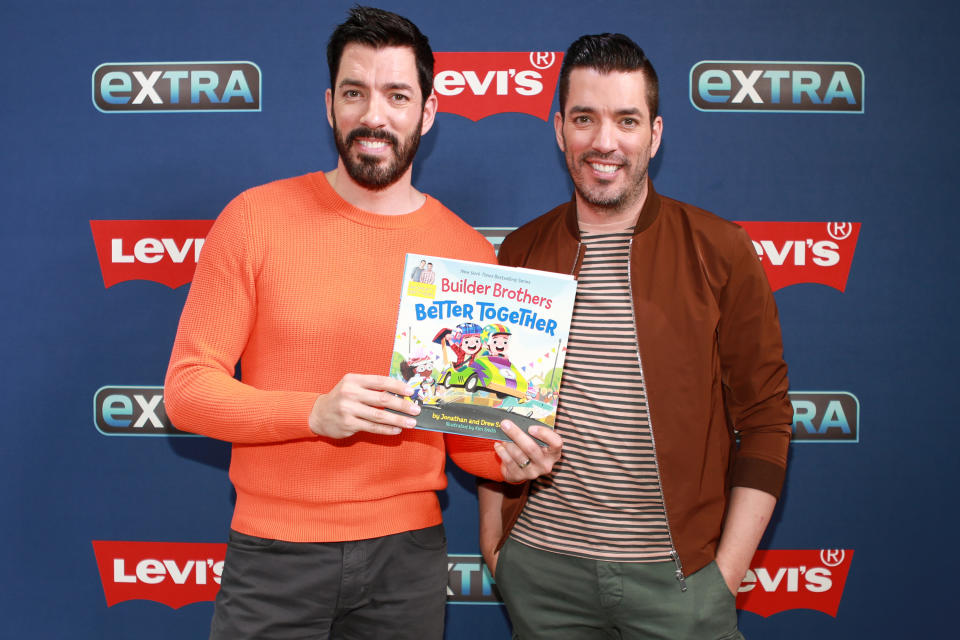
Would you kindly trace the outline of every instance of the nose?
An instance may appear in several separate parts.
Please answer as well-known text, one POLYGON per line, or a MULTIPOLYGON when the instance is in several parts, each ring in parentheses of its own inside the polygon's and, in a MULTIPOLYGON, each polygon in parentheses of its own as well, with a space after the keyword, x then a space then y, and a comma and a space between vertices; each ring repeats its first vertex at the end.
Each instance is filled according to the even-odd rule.
POLYGON ((367 127, 374 129, 384 127, 386 123, 385 112, 386 105, 384 99, 375 92, 367 102, 366 109, 361 118, 361 124, 367 127))
POLYGON ((602 121, 596 131, 592 144, 595 151, 602 153, 608 153, 616 150, 617 146, 616 139, 616 133, 615 124, 607 121, 602 121))

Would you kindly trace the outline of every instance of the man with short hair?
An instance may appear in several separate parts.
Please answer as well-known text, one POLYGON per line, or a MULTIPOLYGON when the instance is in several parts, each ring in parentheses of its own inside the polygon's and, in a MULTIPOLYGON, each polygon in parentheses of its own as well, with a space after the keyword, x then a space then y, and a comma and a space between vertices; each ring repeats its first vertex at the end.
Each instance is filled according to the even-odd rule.
POLYGON ((435 280, 435 275, 432 263, 427 263, 425 270, 420 273, 419 282, 426 284, 433 284, 435 280))
POLYGON ((411 186, 411 165, 421 137, 433 124, 437 102, 432 92, 433 56, 428 41, 409 20, 385 11, 356 6, 327 45, 332 87, 326 91, 326 107, 339 155, 336 169, 265 184, 242 193, 219 215, 206 240, 177 333, 166 381, 166 412, 178 427, 233 443, 230 476, 236 490, 236 505, 210 637, 219 639, 342 638, 441 638, 447 586, 446 542, 436 491, 445 488, 445 452, 467 471, 516 483, 548 470, 559 456, 560 440, 554 433, 533 434, 551 445, 545 449, 507 422, 503 429, 517 441, 503 444, 412 429, 419 406, 407 399, 415 390, 402 381, 376 374, 390 367, 406 253, 493 262, 493 249, 485 239, 437 201, 411 186), (353 278, 341 278, 342 264, 353 264, 353 278), (241 361, 242 380, 234 379, 236 362, 241 361))
POLYGON ((575 274, 578 284, 555 429, 564 437, 564 454, 549 473, 516 490, 488 484, 480 486, 481 548, 506 604, 517 638, 530 640, 739 638, 734 597, 773 511, 784 478, 792 415, 776 304, 751 242, 742 228, 695 207, 657 194, 648 175, 649 162, 659 149, 663 130, 656 73, 640 48, 621 33, 578 38, 564 56, 559 85, 560 110, 554 121, 557 140, 575 188, 574 198, 508 235, 499 252, 500 263, 575 274))

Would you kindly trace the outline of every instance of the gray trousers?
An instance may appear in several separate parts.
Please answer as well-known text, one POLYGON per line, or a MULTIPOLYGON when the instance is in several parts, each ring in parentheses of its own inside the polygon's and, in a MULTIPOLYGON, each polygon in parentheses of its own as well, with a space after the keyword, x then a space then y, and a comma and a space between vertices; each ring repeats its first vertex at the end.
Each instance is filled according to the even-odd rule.
POLYGON ((686 578, 687 591, 682 591, 675 575, 675 565, 672 561, 651 563, 622 563, 583 559, 534 549, 510 538, 501 550, 496 569, 496 583, 506 605, 514 630, 514 638, 521 640, 712 640, 744 639, 738 630, 734 595, 730 593, 716 564, 712 563, 686 578))
POLYGON ((404 640, 441 640, 443 632, 448 577, 445 534, 442 524, 429 528, 360 541, 329 543, 294 543, 254 537, 232 531, 228 543, 220 589, 216 600, 210 640, 368 640, 372 638, 404 640))

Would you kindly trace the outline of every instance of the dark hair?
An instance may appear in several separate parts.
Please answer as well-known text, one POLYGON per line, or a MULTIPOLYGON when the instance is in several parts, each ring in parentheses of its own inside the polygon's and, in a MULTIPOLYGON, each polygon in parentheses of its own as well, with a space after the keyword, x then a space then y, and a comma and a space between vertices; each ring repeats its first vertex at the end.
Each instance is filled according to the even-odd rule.
POLYGON ((343 51, 347 44, 358 43, 378 49, 386 47, 408 47, 412 49, 415 57, 419 84, 424 102, 432 91, 434 62, 434 56, 428 40, 411 21, 394 13, 370 7, 356 6, 350 9, 348 19, 334 30, 327 45, 327 55, 331 87, 335 84, 343 51))
POLYGON ((623 72, 642 71, 646 79, 647 95, 647 104, 650 114, 651 121, 658 115, 659 103, 659 87, 657 75, 650 61, 639 46, 628 37, 622 34, 605 33, 596 35, 584 35, 571 44, 564 56, 559 79, 559 103, 561 115, 565 116, 565 106, 569 88, 569 75, 574 68, 591 68, 601 73, 605 74, 615 71, 623 72))

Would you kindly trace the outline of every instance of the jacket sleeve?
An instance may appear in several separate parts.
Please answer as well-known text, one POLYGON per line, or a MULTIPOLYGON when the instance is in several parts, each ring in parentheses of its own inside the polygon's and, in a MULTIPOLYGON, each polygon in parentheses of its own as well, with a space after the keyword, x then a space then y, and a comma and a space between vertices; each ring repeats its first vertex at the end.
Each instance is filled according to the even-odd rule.
POLYGON ((501 245, 497 254, 497 260, 500 265, 507 266, 521 266, 521 260, 518 252, 514 250, 516 243, 511 241, 511 237, 509 234, 501 245))
POLYGON ((787 367, 782 354, 782 340, 776 304, 763 268, 745 231, 738 228, 729 278, 720 296, 720 320, 718 330, 719 352, 727 412, 734 429, 739 432, 740 442, 733 468, 733 485, 755 488, 779 497, 785 475, 791 433, 792 409, 788 395, 787 367))
POLYGON ((257 249, 248 228, 244 196, 241 194, 228 205, 215 222, 205 241, 180 321, 166 377, 164 397, 166 411, 172 422, 180 429, 235 443, 264 443, 316 437, 308 427, 308 418, 318 395, 313 393, 259 390, 234 378, 235 368, 246 345, 255 321, 257 297, 255 282, 257 249))

